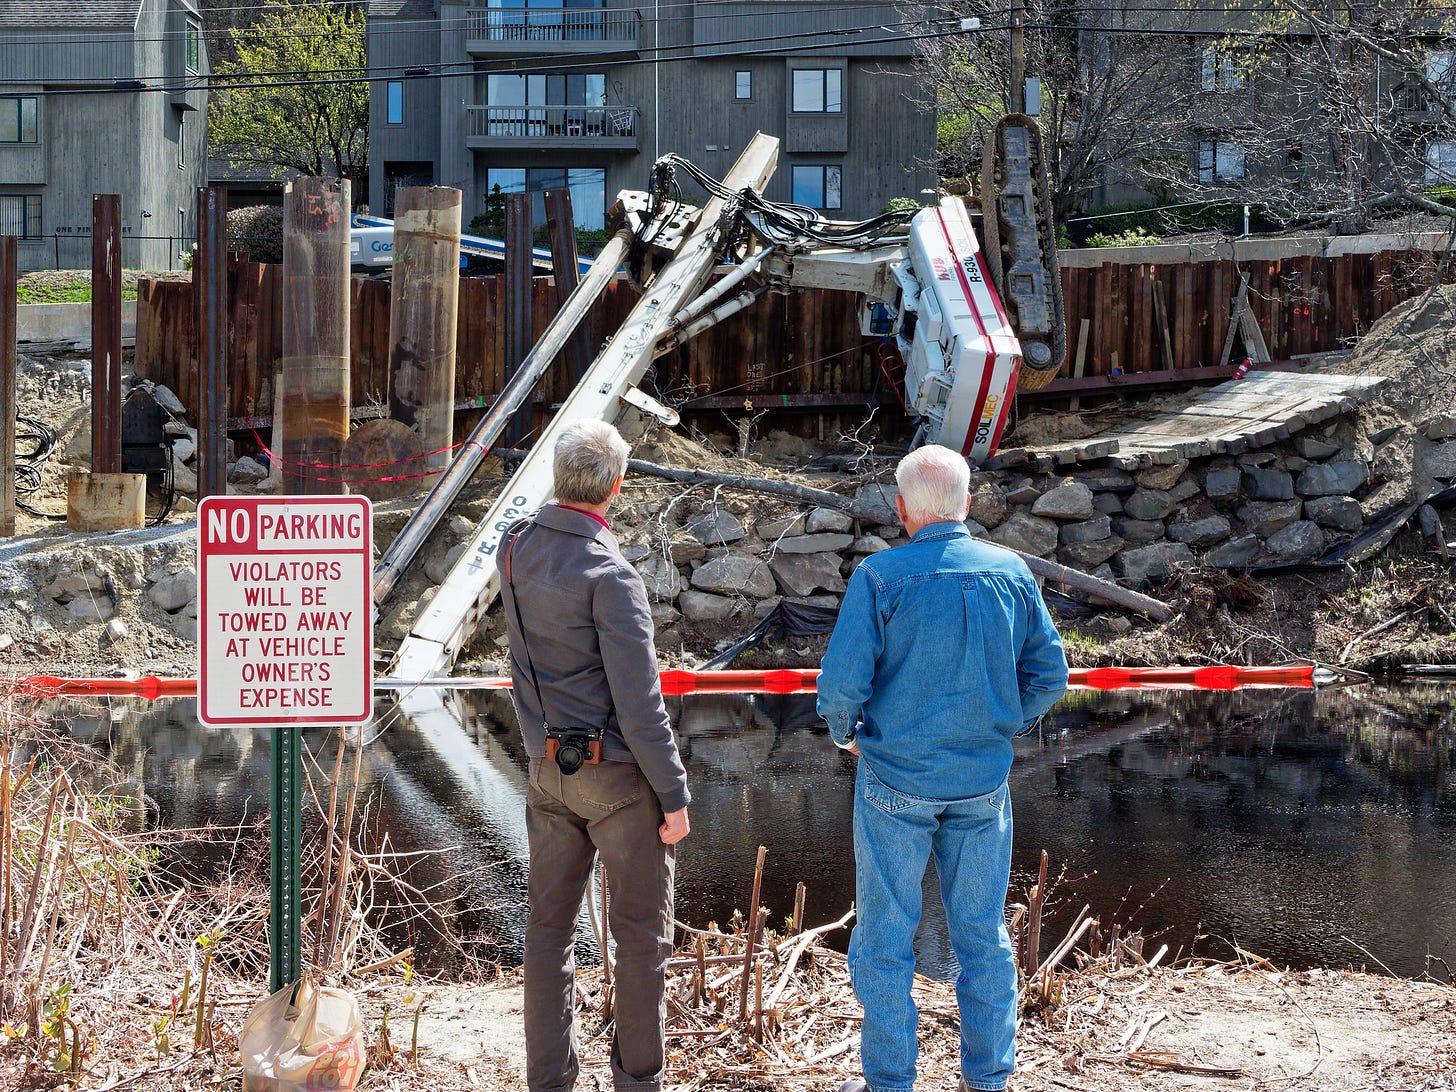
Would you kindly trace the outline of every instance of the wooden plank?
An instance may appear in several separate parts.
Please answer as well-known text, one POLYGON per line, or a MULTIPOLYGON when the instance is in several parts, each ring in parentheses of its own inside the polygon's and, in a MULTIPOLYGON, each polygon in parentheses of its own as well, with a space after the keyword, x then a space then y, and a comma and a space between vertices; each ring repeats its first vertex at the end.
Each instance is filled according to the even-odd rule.
POLYGON ((1234 340, 1239 330, 1240 321, 1245 310, 1249 283, 1249 272, 1242 272, 1240 279, 1239 290, 1233 301, 1227 331, 1218 360, 1218 366, 1227 366, 1230 361, 1234 340))
POLYGON ((1152 284, 1154 312, 1161 349, 1161 367, 1165 370, 1176 369, 1177 363, 1172 353, 1171 340, 1165 296, 1161 280, 1154 279, 1152 284))

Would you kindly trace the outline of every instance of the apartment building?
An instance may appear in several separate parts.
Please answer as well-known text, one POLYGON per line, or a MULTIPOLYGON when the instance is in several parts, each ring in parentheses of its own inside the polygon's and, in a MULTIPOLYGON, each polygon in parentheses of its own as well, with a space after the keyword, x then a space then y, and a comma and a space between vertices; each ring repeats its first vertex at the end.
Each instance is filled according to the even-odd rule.
POLYGON ((1130 1, 1125 9, 1097 8, 1083 18, 1082 52, 1090 64, 1116 63, 1117 36, 1126 35, 1134 50, 1147 47, 1139 33, 1152 32, 1163 47, 1163 59, 1147 91, 1156 94, 1157 109, 1149 113, 1146 144, 1108 167, 1093 205, 1193 197, 1242 199, 1295 219, 1303 212, 1352 211, 1382 203, 1398 208, 1401 194, 1456 184, 1456 122, 1445 111, 1456 90, 1456 47, 1443 21, 1406 16, 1400 28, 1374 23, 1373 41, 1390 34, 1388 57, 1339 37, 1320 38, 1298 20, 1282 26, 1276 37, 1251 9, 1231 9, 1208 0, 1193 0, 1185 8, 1174 5, 1152 17, 1145 6, 1130 1))
POLYGON ((781 137, 780 162, 767 196, 810 206, 837 220, 872 216, 896 196, 917 197, 934 186, 935 115, 922 102, 931 96, 912 70, 917 27, 904 4, 812 1, 658 0, 630 5, 610 0, 369 0, 368 47, 372 84, 369 204, 388 215, 398 185, 443 184, 463 189, 466 221, 483 211, 489 194, 570 188, 578 228, 600 229, 608 206, 621 189, 647 189, 652 162, 671 151, 720 178, 758 130, 781 137))
POLYGON ((93 193, 122 194, 124 264, 129 267, 165 268, 178 261, 180 238, 195 235, 195 192, 206 178, 207 55, 200 14, 193 0, 0 0, 0 233, 20 236, 20 268, 89 268, 93 193))

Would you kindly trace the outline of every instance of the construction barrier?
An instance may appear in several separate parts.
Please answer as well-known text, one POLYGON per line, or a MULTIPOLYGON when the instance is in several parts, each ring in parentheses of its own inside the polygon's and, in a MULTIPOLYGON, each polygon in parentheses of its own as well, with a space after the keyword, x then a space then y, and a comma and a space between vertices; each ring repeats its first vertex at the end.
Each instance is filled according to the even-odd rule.
MULTIPOLYGON (((1301 665, 1245 667, 1226 665, 1146 668, 1122 667, 1072 669, 1069 674, 1069 689, 1109 691, 1141 689, 1226 691, 1249 688, 1314 688, 1315 664, 1301 665)), ((727 670, 699 671, 672 669, 660 673, 663 694, 746 693, 801 694, 816 692, 818 669, 727 670)), ((151 699, 196 696, 196 679, 146 677, 130 679, 33 676, 16 680, 19 694, 41 697, 70 696, 133 696, 151 699)), ((427 686, 451 689, 509 689, 512 681, 506 677, 442 678, 414 681, 384 678, 375 680, 376 690, 398 691, 427 686)))

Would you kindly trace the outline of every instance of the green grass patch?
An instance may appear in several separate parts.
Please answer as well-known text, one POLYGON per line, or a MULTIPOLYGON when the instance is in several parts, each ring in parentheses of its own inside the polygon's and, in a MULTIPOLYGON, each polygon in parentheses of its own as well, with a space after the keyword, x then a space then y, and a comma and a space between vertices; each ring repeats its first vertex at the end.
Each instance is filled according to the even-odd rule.
MULTIPOLYGON (((77 279, 61 281, 48 280, 28 282, 23 277, 17 287, 17 303, 24 304, 88 303, 92 300, 92 289, 89 279, 77 279)), ((137 287, 133 284, 123 284, 123 300, 135 300, 137 296, 137 287)))

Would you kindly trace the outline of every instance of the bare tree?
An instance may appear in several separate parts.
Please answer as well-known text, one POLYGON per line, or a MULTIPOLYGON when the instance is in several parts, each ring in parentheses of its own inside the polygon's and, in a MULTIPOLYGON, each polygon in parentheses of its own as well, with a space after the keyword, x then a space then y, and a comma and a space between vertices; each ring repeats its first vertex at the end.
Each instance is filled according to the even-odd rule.
MULTIPOLYGON (((1167 31, 1190 26, 1197 0, 1173 0, 1154 11, 1146 0, 1107 0, 1097 5, 1083 5, 1067 0, 1028 0, 1025 17, 1026 72, 1042 82, 1041 116, 1054 216, 1060 222, 1082 211, 1100 187, 1110 182, 1137 185, 1149 174, 1148 160, 1166 157, 1179 142, 1195 103, 1197 85, 1187 76, 1189 43, 1167 31)), ((980 13, 976 4, 951 4, 955 17, 981 14, 983 30, 921 40, 922 64, 936 86, 940 121, 938 149, 941 177, 950 180, 977 174, 985 134, 1009 108, 1009 44, 1004 12, 980 13)), ((1187 151, 1176 152, 1185 165, 1187 151)))
POLYGON ((1207 110, 1192 170, 1180 180, 1169 170, 1160 179, 1185 197, 1238 197, 1279 222, 1329 223, 1348 233, 1366 230, 1371 217, 1385 211, 1418 209, 1456 218, 1456 53, 1456 14, 1434 0, 1387 0, 1379 4, 1332 3, 1317 8, 1302 0, 1272 0, 1270 8, 1241 31, 1207 45, 1205 76, 1212 63, 1215 89, 1230 91, 1217 110, 1207 110))

